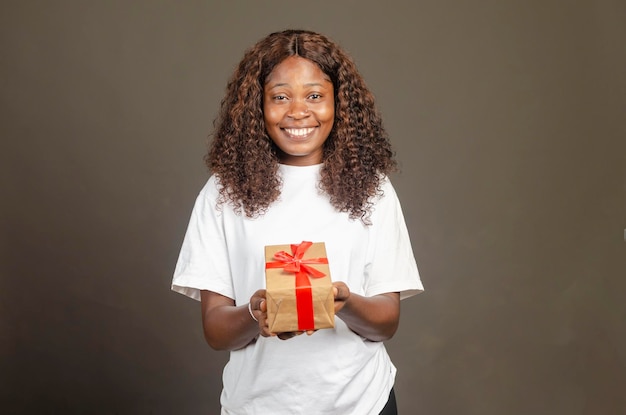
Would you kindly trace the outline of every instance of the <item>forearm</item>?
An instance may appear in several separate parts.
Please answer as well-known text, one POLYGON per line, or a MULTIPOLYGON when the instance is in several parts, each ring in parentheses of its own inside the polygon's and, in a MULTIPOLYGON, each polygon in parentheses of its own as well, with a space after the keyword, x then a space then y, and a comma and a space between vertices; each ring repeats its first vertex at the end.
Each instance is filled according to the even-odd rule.
POLYGON ((207 342, 214 350, 234 350, 242 348, 249 344, 259 333, 259 325, 250 315, 247 304, 242 306, 235 306, 233 301, 217 294, 208 292, 202 292, 202 299, 203 304, 202 311, 202 318, 204 335, 207 342))
POLYGON ((348 298, 343 304, 337 315, 346 323, 349 328, 358 334, 372 341, 382 341, 390 339, 395 333, 398 327, 400 314, 399 293, 389 293, 378 295, 371 297, 366 297, 351 293, 348 298))

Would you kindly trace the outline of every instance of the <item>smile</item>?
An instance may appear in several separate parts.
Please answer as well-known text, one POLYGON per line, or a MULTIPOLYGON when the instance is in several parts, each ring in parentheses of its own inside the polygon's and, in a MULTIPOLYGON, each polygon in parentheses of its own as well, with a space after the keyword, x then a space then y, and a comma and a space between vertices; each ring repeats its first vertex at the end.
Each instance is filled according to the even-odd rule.
POLYGON ((291 136, 299 138, 302 138, 307 136, 312 133, 315 129, 316 128, 285 128, 284 131, 291 136))

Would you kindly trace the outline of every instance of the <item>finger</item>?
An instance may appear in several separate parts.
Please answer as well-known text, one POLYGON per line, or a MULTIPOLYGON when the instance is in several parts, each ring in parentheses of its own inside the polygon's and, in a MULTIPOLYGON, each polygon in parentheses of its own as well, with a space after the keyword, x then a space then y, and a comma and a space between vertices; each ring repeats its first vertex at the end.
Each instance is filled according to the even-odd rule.
POLYGON ((303 334, 305 332, 303 331, 297 331, 293 332, 287 332, 279 333, 278 336, 281 340, 287 340, 292 338, 303 334))
POLYGON ((336 286, 334 287, 335 291, 335 300, 339 300, 340 301, 345 299, 345 292, 342 286, 336 286))
POLYGON ((287 340, 295 336, 295 334, 290 332, 286 332, 288 333, 280 333, 276 336, 280 339, 283 340, 287 340))
POLYGON ((266 300, 261 300, 258 306, 258 309, 263 312, 265 312, 267 311, 267 307, 266 300))

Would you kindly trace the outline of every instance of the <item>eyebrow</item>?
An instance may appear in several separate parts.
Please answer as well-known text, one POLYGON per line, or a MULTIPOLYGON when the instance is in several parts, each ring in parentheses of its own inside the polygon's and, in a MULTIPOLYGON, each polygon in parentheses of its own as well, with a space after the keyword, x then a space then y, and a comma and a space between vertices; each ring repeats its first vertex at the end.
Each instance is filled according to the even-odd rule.
MULTIPOLYGON (((279 87, 289 86, 291 84, 285 83, 278 83, 270 86, 268 85, 270 89, 276 88, 279 87)), ((324 87, 324 84, 316 82, 311 82, 313 83, 308 83, 303 86, 307 87, 311 87, 315 86, 324 87)))

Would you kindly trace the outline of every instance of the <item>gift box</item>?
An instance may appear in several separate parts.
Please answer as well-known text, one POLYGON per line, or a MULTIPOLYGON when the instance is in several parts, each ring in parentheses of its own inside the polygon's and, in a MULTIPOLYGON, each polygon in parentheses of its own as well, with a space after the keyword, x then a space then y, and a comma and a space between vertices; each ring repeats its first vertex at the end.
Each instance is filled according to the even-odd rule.
POLYGON ((334 327, 334 298, 329 267, 324 242, 316 243, 305 241, 299 244, 265 246, 266 271, 266 295, 269 332, 276 333, 321 329, 334 327))

